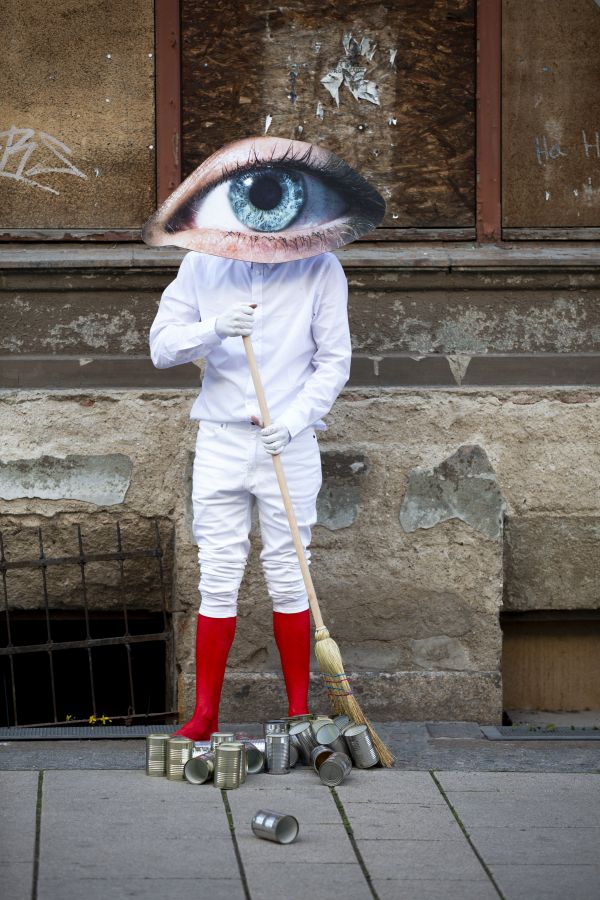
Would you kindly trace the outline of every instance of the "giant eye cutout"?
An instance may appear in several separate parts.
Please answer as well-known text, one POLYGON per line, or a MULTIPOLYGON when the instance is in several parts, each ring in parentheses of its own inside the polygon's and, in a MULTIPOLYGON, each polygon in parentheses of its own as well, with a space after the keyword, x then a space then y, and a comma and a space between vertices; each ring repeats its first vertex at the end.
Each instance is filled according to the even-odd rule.
POLYGON ((253 137, 231 143, 209 157, 166 199, 142 229, 142 239, 151 246, 171 245, 223 257, 267 263, 282 262, 308 257, 336 249, 373 230, 382 220, 385 210, 384 199, 363 177, 333 153, 314 144, 273 137, 253 137))

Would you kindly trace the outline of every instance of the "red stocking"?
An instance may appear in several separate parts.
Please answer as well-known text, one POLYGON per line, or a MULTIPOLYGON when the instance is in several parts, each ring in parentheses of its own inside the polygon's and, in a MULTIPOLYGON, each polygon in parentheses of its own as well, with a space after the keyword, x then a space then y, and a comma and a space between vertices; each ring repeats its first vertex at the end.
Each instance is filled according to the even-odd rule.
POLYGON ((174 733, 197 741, 208 739, 213 732, 218 730, 219 705, 226 664, 235 633, 236 617, 218 618, 206 617, 199 613, 197 619, 196 644, 196 700, 195 709, 191 720, 174 733))
POLYGON ((307 704, 309 681, 310 647, 310 615, 309 610, 296 613, 285 613, 273 612, 274 635, 279 651, 289 704, 288 715, 300 715, 308 712, 307 704))

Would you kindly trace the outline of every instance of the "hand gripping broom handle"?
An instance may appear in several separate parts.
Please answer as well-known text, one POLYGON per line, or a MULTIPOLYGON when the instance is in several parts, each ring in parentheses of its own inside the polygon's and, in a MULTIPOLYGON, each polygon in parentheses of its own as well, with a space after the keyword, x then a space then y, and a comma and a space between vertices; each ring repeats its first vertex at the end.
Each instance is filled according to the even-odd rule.
MULTIPOLYGON (((304 549, 298 528, 281 461, 280 455, 273 455, 272 459, 290 527, 294 545, 296 551, 316 629, 325 629, 313 583, 305 556, 304 549)), ((270 417, 262 384, 252 344, 249 336, 243 336, 243 342, 263 421, 265 427, 271 424, 270 417)))

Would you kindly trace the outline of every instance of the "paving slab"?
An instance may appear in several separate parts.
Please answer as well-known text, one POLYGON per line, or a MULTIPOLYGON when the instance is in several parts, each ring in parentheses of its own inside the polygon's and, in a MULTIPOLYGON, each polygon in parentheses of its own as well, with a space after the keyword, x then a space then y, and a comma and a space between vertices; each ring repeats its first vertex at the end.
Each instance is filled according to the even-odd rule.
POLYGON ((490 868, 506 900, 572 900, 597 900, 600 896, 600 865, 516 865, 495 865, 490 868))
POLYGON ((196 895, 214 897, 214 880, 231 882, 221 890, 242 885, 225 808, 219 791, 211 787, 203 791, 187 783, 147 777, 144 772, 119 771, 45 772, 41 823, 38 897, 59 900, 74 896, 72 884, 79 883, 79 895, 102 897, 104 878, 113 882, 114 896, 118 896, 119 886, 131 881, 146 887, 146 896, 172 896, 170 882, 187 881, 178 891, 183 898, 193 881, 196 895), (203 887, 204 878, 211 883, 203 887))
POLYGON ((428 772, 412 772, 389 769, 373 768, 364 770, 353 769, 350 775, 336 789, 343 802, 350 800, 354 803, 414 803, 440 805, 445 805, 445 801, 428 772))
MULTIPOLYGON (((534 861, 539 865, 592 865, 600 863, 600 827, 557 827, 521 826, 516 827, 469 827, 469 836, 488 866, 498 864, 515 865, 526 865, 534 861)), ((600 883, 597 894, 600 898, 600 883)))
POLYGON ((405 879, 401 880, 393 879, 375 879, 373 885, 380 900, 498 900, 498 894, 491 882, 457 880, 453 881, 434 879, 405 879))
POLYGON ((303 863, 291 863, 284 860, 279 863, 262 864, 258 862, 251 862, 244 866, 252 900, 374 900, 357 862, 350 864, 330 863, 317 863, 310 865, 303 863))
POLYGON ((341 817, 329 788, 323 785, 311 769, 300 768, 287 776, 260 774, 248 777, 243 789, 228 792, 227 797, 232 813, 238 845, 251 896, 263 898, 299 897, 303 900, 311 894, 317 898, 339 896, 372 899, 362 871, 353 850, 341 817), (299 836, 294 843, 283 845, 257 838, 251 830, 251 818, 260 809, 269 809, 296 817, 300 826, 299 836), (289 876, 292 871, 298 873, 298 879, 289 876))
POLYGON ((205 876, 193 878, 183 878, 176 875, 162 878, 153 874, 145 878, 135 877, 125 877, 115 878, 108 874, 97 877, 46 878, 39 886, 37 900, 117 900, 125 900, 125 898, 142 898, 142 900, 189 900, 194 897, 198 900, 245 900, 245 894, 240 880, 215 879, 205 876))
POLYGON ((27 900, 31 897, 36 828, 36 813, 38 786, 38 772, 22 772, 4 773, 0 774, 0 793, 2 814, 0 818, 0 882, 5 895, 13 900, 27 900))
POLYGON ((462 836, 456 839, 414 840, 393 837, 386 840, 367 840, 360 837, 360 825, 354 830, 355 823, 352 824, 357 844, 372 879, 376 880, 385 879, 433 879, 441 881, 471 881, 483 884, 487 883, 489 879, 467 840, 462 836))

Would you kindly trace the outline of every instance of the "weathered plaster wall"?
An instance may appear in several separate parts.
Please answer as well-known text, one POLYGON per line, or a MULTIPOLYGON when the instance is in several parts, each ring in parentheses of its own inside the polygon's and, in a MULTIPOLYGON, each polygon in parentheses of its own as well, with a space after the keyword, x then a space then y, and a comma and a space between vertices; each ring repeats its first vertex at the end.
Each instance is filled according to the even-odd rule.
MULTIPOLYGON (((314 535, 312 570, 326 620, 340 646, 348 672, 356 672, 356 690, 371 716, 383 718, 463 718, 499 722, 501 710, 501 633, 498 619, 504 592, 510 605, 540 602, 544 598, 521 587, 532 576, 523 560, 541 538, 556 547, 555 564, 544 576, 550 585, 548 606, 561 603, 565 576, 571 586, 580 582, 578 565, 572 565, 570 577, 559 564, 561 534, 575 545, 583 527, 588 540, 580 564, 590 568, 600 482, 600 390, 487 390, 456 388, 452 390, 350 390, 342 395, 329 419, 330 430, 320 438, 325 478, 314 535), (503 553, 505 522, 512 551, 508 571, 503 553), (505 588, 505 571, 515 572, 510 589, 505 588)), ((187 418, 195 391, 164 391, 6 392, 0 402, 3 438, 0 461, 14 471, 42 456, 57 459, 55 487, 65 475, 63 457, 92 459, 116 453, 130 461, 131 475, 122 503, 98 503, 98 496, 53 498, 24 496, 0 500, 2 529, 38 522, 101 521, 117 515, 135 522, 158 516, 169 520, 176 529, 172 605, 177 635, 180 709, 183 716, 193 701, 193 645, 198 596, 198 561, 191 531, 190 480, 196 425, 187 418)), ((283 696, 271 626, 270 606, 254 548, 241 592, 239 624, 224 696, 223 719, 239 720, 281 710, 283 696)), ((580 603, 600 606, 590 575, 580 603)), ((320 688, 317 676, 313 696, 317 706, 320 688)))

